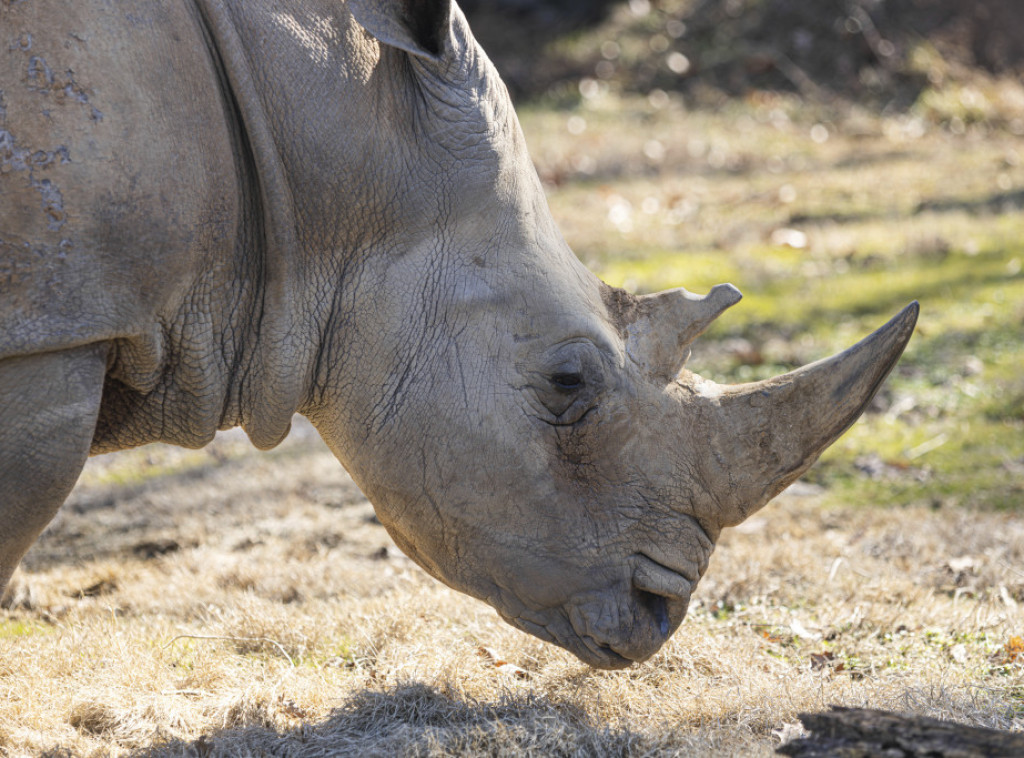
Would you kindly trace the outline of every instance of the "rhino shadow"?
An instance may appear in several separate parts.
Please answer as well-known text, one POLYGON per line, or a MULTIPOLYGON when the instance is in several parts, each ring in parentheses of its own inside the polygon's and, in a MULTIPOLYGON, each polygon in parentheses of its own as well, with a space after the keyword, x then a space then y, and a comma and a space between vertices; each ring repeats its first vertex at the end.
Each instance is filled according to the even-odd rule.
MULTIPOLYGON (((364 690, 355 693, 323 721, 287 729, 276 728, 271 724, 273 704, 258 704, 246 715, 255 722, 212 732, 192 741, 173 740, 129 754, 138 758, 161 758, 179 756, 208 758, 239 755, 290 756, 356 755, 360 756, 537 754, 542 755, 613 755, 650 754, 664 745, 664 738, 593 723, 580 707, 529 693, 507 695, 494 702, 479 702, 449 690, 411 681, 384 691, 364 690)), ((688 739, 684 733, 677 739, 681 743, 688 739)))

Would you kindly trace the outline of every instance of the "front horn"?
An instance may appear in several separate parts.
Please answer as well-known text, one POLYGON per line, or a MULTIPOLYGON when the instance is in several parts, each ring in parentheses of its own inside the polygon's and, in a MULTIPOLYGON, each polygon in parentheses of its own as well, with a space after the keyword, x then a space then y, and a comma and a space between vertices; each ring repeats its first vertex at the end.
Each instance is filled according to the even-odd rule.
POLYGON ((721 386, 692 377, 692 388, 700 399, 710 441, 704 459, 705 481, 719 483, 710 487, 721 510, 718 521, 722 527, 738 524, 803 474, 829 446, 857 420, 901 356, 913 332, 920 308, 916 300, 880 329, 846 351, 772 379, 744 385, 721 386))

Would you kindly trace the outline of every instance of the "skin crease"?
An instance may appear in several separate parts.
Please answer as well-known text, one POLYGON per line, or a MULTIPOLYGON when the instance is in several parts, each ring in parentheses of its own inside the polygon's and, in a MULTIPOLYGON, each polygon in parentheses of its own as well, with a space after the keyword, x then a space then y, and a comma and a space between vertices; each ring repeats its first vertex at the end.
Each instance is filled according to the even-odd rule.
MULTIPOLYGON (((556 229, 506 91, 457 8, 448 4, 322 0, 203 0, 194 4, 135 1, 133 19, 154 17, 175 33, 172 51, 134 22, 97 21, 97 3, 75 5, 95 49, 105 34, 150 46, 139 57, 163 55, 164 118, 152 127, 148 82, 133 82, 137 98, 116 102, 99 83, 88 91, 105 118, 48 136, 67 145, 72 162, 45 170, 63 189, 70 218, 59 234, 46 229, 32 181, 19 189, 18 233, 59 247, 62 235, 83 251, 79 274, 99 287, 153 290, 144 298, 79 306, 51 315, 47 297, 19 296, 31 306, 0 313, 20 339, 0 343, 0 359, 34 352, 70 356, 84 381, 76 429, 94 422, 93 453, 159 440, 200 446, 219 428, 242 425, 260 448, 277 444, 295 411, 307 415, 370 500, 398 545, 433 576, 492 605, 509 622, 602 668, 619 668, 652 656, 681 622, 722 527, 738 523, 792 481, 855 419, 904 348, 917 310, 907 312, 836 363, 749 387, 719 388, 680 369, 691 339, 736 298, 726 289, 704 301, 674 293, 648 300, 609 289, 579 263, 556 229), (159 185, 166 175, 143 160, 151 140, 183 177, 162 190, 124 223, 93 230, 85 221, 104 211, 102 188, 133 172, 159 185), (204 115, 197 153, 179 149, 181 139, 160 133, 198 110, 204 115), (126 167, 109 177, 102 160, 112 144, 127 144, 126 167), (25 328, 25 309, 43 312, 44 327, 25 328), (174 229, 170 247, 143 222, 174 229), (131 115, 138 134, 114 130, 131 115), (116 251, 96 262, 87 251, 116 251), (206 61, 193 69, 175 56, 206 61), (169 201, 176 217, 158 215, 169 201)), ((70 485, 32 502, 0 476, 0 528, 31 508, 45 525, 70 485)), ((0 587, 42 525, 0 539, 0 587)), ((13 29, 38 23, 41 1, 1 12, 13 29)), ((62 482, 78 475, 88 435, 61 458, 62 482)), ((38 92, 7 107, 11 134, 38 92)), ((84 52, 57 70, 97 71, 96 63, 84 52)), ((9 51, 4 77, 24 77, 24 62, 9 51)), ((60 392, 43 384, 35 406, 61 402, 60 392)), ((64 42, 52 29, 32 43, 47 50, 64 42)), ((0 452, 9 457, 17 441, 4 434, 0 452)), ((22 391, 12 378, 0 398, 22 391)))

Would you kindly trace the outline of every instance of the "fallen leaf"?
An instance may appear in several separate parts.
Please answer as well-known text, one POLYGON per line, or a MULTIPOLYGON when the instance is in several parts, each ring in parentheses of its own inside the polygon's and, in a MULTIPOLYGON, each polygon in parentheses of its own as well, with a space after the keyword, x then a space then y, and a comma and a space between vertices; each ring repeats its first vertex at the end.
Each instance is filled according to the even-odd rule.
POLYGON ((999 595, 1005 605, 1010 608, 1016 608, 1018 604, 1016 600, 1011 596, 1005 586, 999 586, 999 595))
POLYGON ((165 538, 142 541, 133 546, 132 551, 137 557, 147 560, 171 553, 181 550, 182 545, 173 539, 165 538))
POLYGON ((530 675, 527 671, 511 663, 503 663, 497 666, 497 668, 501 673, 512 676, 518 679, 528 679, 530 675))
POLYGON ((480 646, 477 650, 478 654, 499 671, 504 674, 520 679, 529 679, 530 673, 518 666, 507 661, 494 650, 484 646, 480 646))
POLYGON ((808 241, 807 235, 803 232, 799 230, 788 228, 779 228, 772 232, 770 238, 773 245, 784 247, 789 247, 795 249, 803 249, 807 247, 808 241))
POLYGON ((799 721, 795 722, 784 723, 780 728, 772 730, 772 734, 780 739, 783 745, 795 740, 806 737, 810 734, 799 721))
POLYGON ((491 648, 480 646, 477 650, 478 654, 493 665, 499 667, 508 663, 495 651, 491 648))
POLYGON ((831 652, 826 651, 822 653, 815 653, 810 655, 810 658, 812 670, 820 670, 829 667, 832 662, 835 658, 835 655, 831 652))
POLYGON ((1015 662, 1019 660, 1024 660, 1024 638, 1017 636, 1012 636, 1004 645, 1002 649, 1002 662, 1007 664, 1015 662))
POLYGON ((301 720, 309 718, 308 712, 297 704, 292 700, 287 698, 283 695, 279 695, 277 704, 280 710, 286 715, 291 718, 301 720))
POLYGON ((968 555, 960 558, 951 559, 948 563, 949 568, 955 573, 958 573, 972 569, 978 565, 976 560, 968 555))
POLYGON ((114 579, 104 578, 84 588, 68 593, 68 596, 78 598, 95 597, 110 594, 118 590, 118 584, 114 579))

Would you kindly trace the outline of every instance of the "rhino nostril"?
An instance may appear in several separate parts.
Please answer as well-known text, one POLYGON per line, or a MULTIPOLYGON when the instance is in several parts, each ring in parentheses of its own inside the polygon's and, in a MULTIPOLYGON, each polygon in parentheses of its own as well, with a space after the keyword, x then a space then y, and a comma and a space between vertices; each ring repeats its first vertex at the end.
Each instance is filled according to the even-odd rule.
POLYGON ((641 589, 637 589, 637 594, 640 604, 648 610, 653 616, 658 626, 660 633, 663 638, 668 636, 670 624, 667 602, 665 597, 651 593, 641 589))

